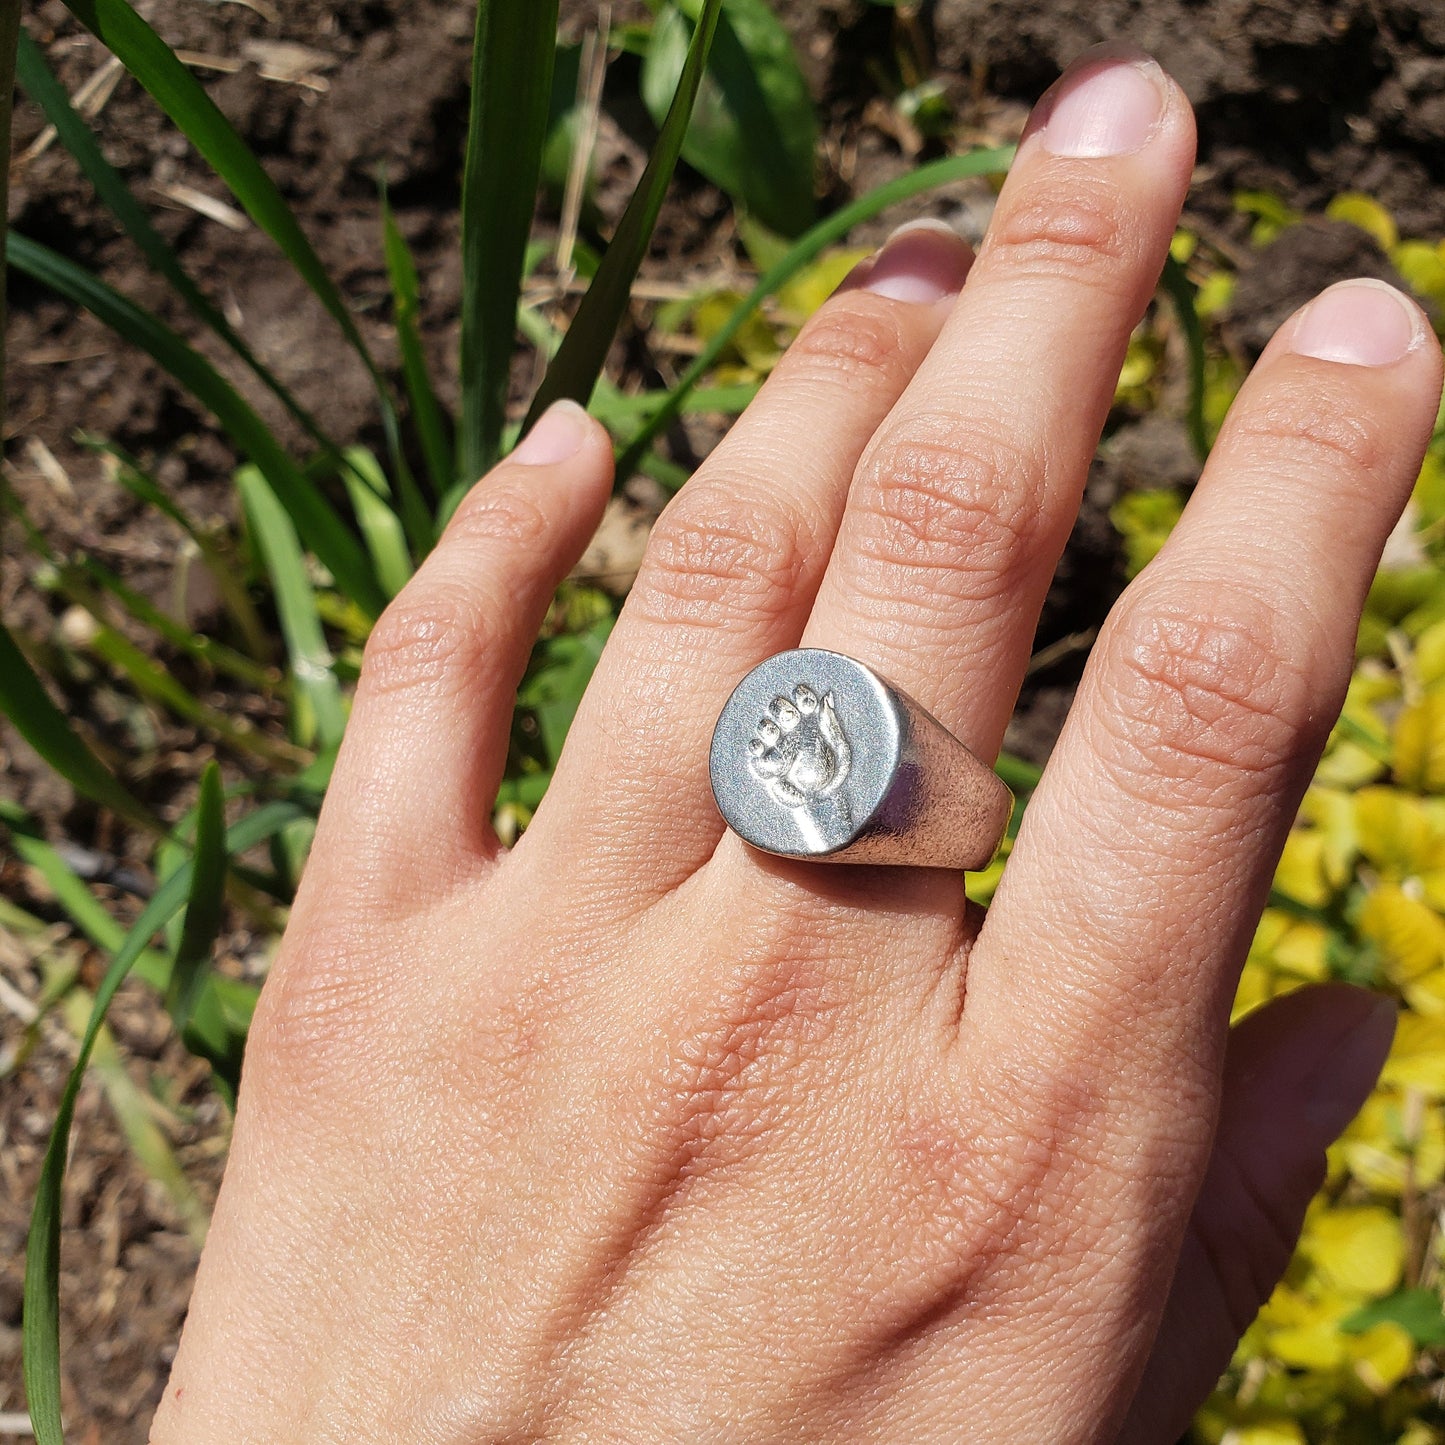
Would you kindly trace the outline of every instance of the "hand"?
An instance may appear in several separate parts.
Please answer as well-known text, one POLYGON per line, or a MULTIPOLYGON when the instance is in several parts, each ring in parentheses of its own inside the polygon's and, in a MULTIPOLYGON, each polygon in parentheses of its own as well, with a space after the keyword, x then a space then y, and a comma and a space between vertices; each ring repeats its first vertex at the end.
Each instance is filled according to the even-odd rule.
POLYGON ((905 231, 812 320, 752 408, 662 518, 536 823, 509 854, 488 829, 517 682, 551 593, 597 523, 611 480, 608 440, 574 408, 559 406, 465 502, 435 554, 378 625, 300 899, 255 1022, 228 1172, 155 1441, 160 1443, 568 1441, 1170 1442, 1285 1264, 1329 1141, 1362 1100, 1389 1044, 1390 1010, 1344 987, 1302 992, 1227 1033, 1228 1004, 1282 841, 1344 692, 1362 597, 1416 472, 1441 393, 1441 351, 1414 304, 1375 282, 1336 287, 1286 323, 1243 388, 1182 524, 1110 617, 986 921, 971 913, 954 873, 799 864, 753 853, 719 824, 706 779, 710 729, 731 688, 761 658, 801 643, 856 655, 911 694, 985 758, 997 751, 1129 338, 1153 291, 1191 173, 1194 129, 1183 94, 1143 57, 1113 49, 1084 58, 1034 117, 978 258, 935 229, 905 231))

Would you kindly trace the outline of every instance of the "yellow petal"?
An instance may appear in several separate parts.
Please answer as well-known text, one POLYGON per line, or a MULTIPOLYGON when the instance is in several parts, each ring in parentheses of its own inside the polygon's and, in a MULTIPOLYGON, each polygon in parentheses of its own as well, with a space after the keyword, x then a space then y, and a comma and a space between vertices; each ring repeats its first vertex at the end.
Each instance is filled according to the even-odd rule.
POLYGON ((1395 883, 1384 883, 1370 892, 1361 908, 1358 924, 1361 936, 1377 945, 1387 978, 1398 986, 1425 975, 1445 962, 1445 921, 1424 903, 1411 896, 1395 883))
POLYGON ((1377 1394, 1384 1394, 1408 1374, 1413 1366, 1416 1354, 1415 1344, 1406 1330, 1397 1324, 1388 1321, 1379 1323, 1360 1335, 1350 1339, 1349 1351, 1356 1372, 1367 1387, 1377 1394))
POLYGON ((1391 1052, 1382 1073, 1382 1083, 1404 1089, 1413 1088, 1432 1099, 1445 1098, 1445 1017, 1405 1012, 1400 1018, 1391 1052))
POLYGON ((1399 244, 1398 226, 1391 215, 1376 199, 1361 193, 1346 193, 1334 198, 1325 209, 1329 218, 1353 224, 1375 238, 1387 253, 1392 252, 1399 244))
POLYGON ((1377 1206, 1324 1208, 1312 1212, 1300 1245, 1318 1271, 1323 1283, 1343 1292, 1373 1298, 1385 1295, 1398 1283, 1404 1265, 1405 1243, 1399 1218, 1390 1211, 1377 1206))
POLYGON ((1429 691, 1401 711, 1394 729, 1395 776, 1402 785, 1426 793, 1445 792, 1445 694, 1437 688, 1429 691))

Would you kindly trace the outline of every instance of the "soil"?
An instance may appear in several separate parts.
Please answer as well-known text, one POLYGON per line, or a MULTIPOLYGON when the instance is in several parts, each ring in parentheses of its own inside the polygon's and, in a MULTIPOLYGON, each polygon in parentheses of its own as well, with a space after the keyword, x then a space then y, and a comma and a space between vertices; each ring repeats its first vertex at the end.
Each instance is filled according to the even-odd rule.
MULTIPOLYGON (((907 41, 943 80, 966 139, 1014 139, 1029 103, 1082 47, 1125 36, 1154 50, 1197 104, 1202 154, 1187 221, 1244 262, 1230 344, 1255 352, 1275 320, 1317 286, 1354 271, 1388 274, 1388 262, 1359 231, 1322 222, 1290 231, 1261 261, 1231 200, 1238 188, 1265 190, 1308 212, 1342 190, 1365 190, 1389 206, 1407 235, 1445 236, 1445 0, 933 0, 907 41)), ((140 7, 173 45, 190 52, 212 95, 276 176, 386 366, 396 358, 377 224, 376 175, 380 167, 424 278, 423 327, 444 398, 452 399, 459 276, 455 214, 466 113, 471 7, 460 0, 295 0, 274 10, 268 0, 155 0, 140 7)), ((100 460, 74 440, 83 428, 151 461, 195 515, 234 522, 229 475, 236 459, 206 419, 147 362, 22 278, 11 278, 6 440, 11 481, 58 551, 85 548, 154 600, 204 623, 212 603, 192 585, 174 531, 106 479, 100 460)), ((82 1092, 66 1200, 62 1282, 66 1416, 74 1441, 143 1442, 183 1315, 197 1253, 171 1201, 136 1164, 95 1082, 82 1092)), ((120 77, 97 120, 108 154, 264 359, 334 434, 379 446, 367 380, 318 309, 254 227, 210 220, 185 203, 186 187, 220 200, 224 192, 131 81, 120 77)), ((1178 421, 1162 411, 1109 437, 1039 629, 1042 665, 1028 682, 1009 746, 1042 761, 1055 738, 1090 638, 1124 580, 1108 509, 1123 486, 1191 481, 1197 469, 1178 421)), ((887 97, 894 14, 865 0, 778 0, 818 102, 822 127, 820 195, 827 206, 900 173, 937 147, 899 120, 887 97)), ((39 116, 23 101, 16 112, 11 221, 138 298, 229 369, 130 250, 60 146, 41 144, 39 116)), ((0 1415, 20 1409, 20 1295, 29 1200, 73 1044, 56 1024, 0 1082, 0 1415)), ((213 1199, 224 1153, 227 1117, 197 1068, 173 1042, 150 994, 127 987, 114 1027, 138 1081, 163 1093, 157 1110, 203 1203, 213 1199)), ((143 843, 70 797, 12 732, 3 731, 4 787, 128 909, 146 889, 143 843)), ((136 785, 163 814, 189 800, 205 749, 89 673, 75 676, 66 701, 98 738, 145 759, 136 785)), ((646 278, 674 283, 738 276, 742 255, 722 196, 685 170, 665 211, 646 278)), ((649 129, 635 101, 635 61, 612 66, 600 153, 602 219, 615 220, 644 159, 649 129)), ((38 997, 46 952, 75 947, 91 984, 99 961, 60 929, 33 947, 0 929, 0 1061, 20 1043, 25 1000, 38 997)), ((44 640, 61 624, 59 604, 32 584, 37 565, 15 527, 4 530, 0 606, 9 625, 44 640)), ((72 94, 106 61, 56 0, 43 0, 25 20, 72 94)), ((42 882, 14 859, 0 855, 0 895, 49 920, 59 915, 42 882)), ((987 215, 987 193, 964 186, 926 205, 976 235, 987 215)), ((623 377, 667 372, 642 335, 620 350, 623 377)), ((694 460, 718 435, 704 424, 677 434, 681 459, 694 460)), ((595 5, 563 0, 564 26, 576 36, 595 18, 595 5)), ((877 240, 903 214, 883 218, 860 237, 877 240)), ((614 5, 618 18, 647 13, 640 0, 614 5)), ((518 389, 533 363, 519 353, 518 389)))

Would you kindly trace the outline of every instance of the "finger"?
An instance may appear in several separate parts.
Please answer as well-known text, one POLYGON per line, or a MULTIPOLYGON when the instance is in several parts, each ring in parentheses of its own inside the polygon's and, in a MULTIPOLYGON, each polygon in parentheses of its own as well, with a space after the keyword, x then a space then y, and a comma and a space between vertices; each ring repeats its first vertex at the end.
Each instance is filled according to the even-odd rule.
POLYGON ((745 416, 663 514, 652 535, 646 558, 579 715, 549 798, 532 830, 555 845, 594 838, 601 827, 620 842, 617 851, 590 861, 622 868, 631 884, 665 890, 705 861, 723 830, 706 782, 708 742, 720 708, 743 674, 771 653, 796 644, 836 531, 849 478, 870 436, 928 351, 971 264, 971 251, 955 235, 938 225, 906 228, 805 326, 745 416))
POLYGON ((1230 1032, 1220 1116, 1213 1152, 1181 1252, 1159 1333, 1118 1445, 1149 1445, 1182 1437, 1193 1414, 1224 1371, 1238 1341, 1272 1291, 1292 1257, 1307 1207, 1325 1177, 1325 1152, 1359 1110, 1373 1089, 1393 1038, 1397 1013, 1393 1002, 1345 985, 1302 989, 1259 1010, 1230 1032))
MULTIPOLYGON (((1230 999, 1284 839, 1345 691, 1363 599, 1385 541, 1415 478, 1440 397, 1441 351, 1417 307, 1378 282, 1334 287, 1283 327, 1239 396, 1187 512, 1160 556, 1133 584, 1107 623, 972 954, 959 1041, 961 1064, 990 1097, 1006 1091, 1014 1129, 1049 1141, 1072 1206, 1055 1228, 1075 1235, 1052 1262, 1051 1293, 1105 1273, 1126 1298, 1147 1299, 1166 1282, 1206 1160, 1230 999), (1078 1219, 1114 1220, 1129 1242, 1105 1263, 1078 1219)), ((1142 1344, 1147 1315, 1134 1315, 1135 1339, 1142 1344)))
POLYGON ((1050 577, 1069 532, 1130 337, 1153 293, 1188 183, 1194 150, 1193 116, 1182 93, 1151 60, 1128 46, 1093 50, 1073 66, 1044 100, 1030 125, 966 289, 938 343, 869 449, 852 488, 847 513, 803 643, 854 654, 909 691, 977 752, 992 757, 1011 712, 1050 577))
POLYGON ((489 820, 506 759, 516 689, 555 587, 581 554, 599 521, 611 485, 612 451, 606 432, 575 404, 562 402, 547 412, 508 460, 468 493, 431 556, 383 614, 367 643, 355 704, 322 817, 315 855, 323 865, 334 853, 339 881, 362 879, 369 897, 388 889, 417 904, 458 882, 498 848, 489 820), (332 850, 319 845, 331 836, 339 840, 332 850))
POLYGON ((1155 562, 1132 584, 1105 626, 1043 784, 1032 802, 1001 888, 969 962, 968 1008, 979 1031, 1031 1041, 1113 1072, 1125 1052, 1170 1079, 1219 1032, 1279 849, 1343 697, 1365 592, 1420 466, 1441 391, 1441 350, 1418 307, 1384 283, 1364 281, 1336 285, 1285 324, 1244 386, 1181 523, 1155 562))

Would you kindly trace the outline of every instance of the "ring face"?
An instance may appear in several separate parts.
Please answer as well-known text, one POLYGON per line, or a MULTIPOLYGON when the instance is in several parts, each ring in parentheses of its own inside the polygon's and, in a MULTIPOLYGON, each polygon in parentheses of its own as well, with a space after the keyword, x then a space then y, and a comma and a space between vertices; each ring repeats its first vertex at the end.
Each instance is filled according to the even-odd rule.
POLYGON ((797 649, 772 656, 744 678, 721 711, 712 741, 709 770, 718 807, 728 825, 749 843, 765 851, 795 857, 824 857, 849 847, 871 823, 894 784, 902 751, 902 719, 887 685, 863 665, 843 655, 820 649, 797 649))

